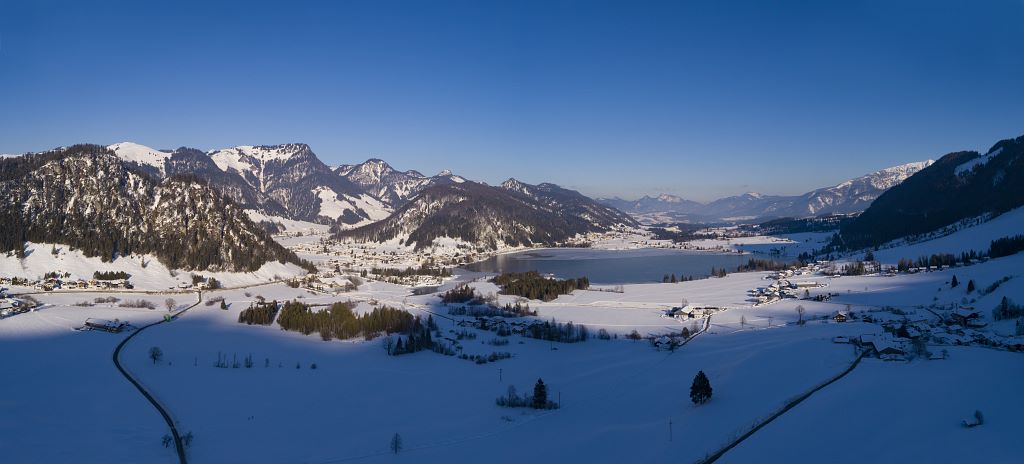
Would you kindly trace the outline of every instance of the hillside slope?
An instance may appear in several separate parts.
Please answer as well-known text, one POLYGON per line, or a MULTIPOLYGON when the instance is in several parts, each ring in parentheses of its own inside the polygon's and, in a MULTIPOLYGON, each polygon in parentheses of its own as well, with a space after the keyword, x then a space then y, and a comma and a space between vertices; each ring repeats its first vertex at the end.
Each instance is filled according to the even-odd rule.
POLYGON ((169 268, 220 271, 253 271, 270 261, 301 263, 295 255, 278 244, 250 221, 242 209, 200 180, 192 177, 170 177, 160 181, 132 165, 124 163, 108 149, 94 145, 77 145, 49 152, 0 160, 0 251, 22 255, 25 242, 64 244, 81 251, 85 256, 96 256, 108 260, 131 254, 153 254, 169 268))
POLYGON ((934 163, 883 194, 861 215, 841 228, 839 241, 835 244, 840 248, 855 249, 879 245, 894 239, 929 232, 965 219, 987 214, 998 215, 1024 204, 1024 136, 1000 141, 983 155, 973 151, 964 151, 947 154, 934 163))
POLYGON ((339 238, 351 238, 362 241, 382 242, 397 239, 408 245, 421 249, 444 237, 457 239, 490 249, 495 249, 506 246, 554 245, 563 242, 577 234, 607 230, 618 225, 600 218, 580 215, 570 210, 556 208, 521 193, 506 189, 466 181, 427 188, 385 220, 352 230, 335 232, 339 238))

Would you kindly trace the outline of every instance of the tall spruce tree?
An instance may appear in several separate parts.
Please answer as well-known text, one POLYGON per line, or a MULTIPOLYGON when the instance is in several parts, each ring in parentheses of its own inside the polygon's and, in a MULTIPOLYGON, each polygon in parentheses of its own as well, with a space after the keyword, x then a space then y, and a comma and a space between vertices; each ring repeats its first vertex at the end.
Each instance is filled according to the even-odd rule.
POLYGON ((532 406, 536 409, 542 409, 546 408, 548 400, 547 399, 547 388, 542 379, 539 378, 535 386, 534 391, 533 398, 533 402, 532 406))
POLYGON ((696 404, 702 404, 710 400, 712 393, 712 389, 709 380, 703 371, 701 369, 696 375, 691 386, 690 396, 692 401, 696 404))

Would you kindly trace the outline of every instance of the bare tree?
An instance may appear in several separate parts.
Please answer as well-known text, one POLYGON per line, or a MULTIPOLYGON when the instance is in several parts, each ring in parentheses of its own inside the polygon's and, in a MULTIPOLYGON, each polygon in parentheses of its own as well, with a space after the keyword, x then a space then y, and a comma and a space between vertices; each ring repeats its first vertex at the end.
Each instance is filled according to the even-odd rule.
POLYGON ((150 348, 148 355, 154 364, 161 359, 163 355, 162 350, 158 347, 155 346, 150 348))
POLYGON ((800 325, 804 324, 804 322, 803 318, 806 310, 805 309, 802 305, 798 305, 795 309, 797 313, 799 318, 798 320, 798 324, 800 325))
POLYGON ((746 327, 744 326, 748 323, 747 322, 745 315, 741 315, 741 317, 740 324, 741 322, 741 327, 746 327))
POLYGON ((175 308, 176 306, 176 301, 172 298, 167 298, 164 303, 166 307, 169 312, 175 308))

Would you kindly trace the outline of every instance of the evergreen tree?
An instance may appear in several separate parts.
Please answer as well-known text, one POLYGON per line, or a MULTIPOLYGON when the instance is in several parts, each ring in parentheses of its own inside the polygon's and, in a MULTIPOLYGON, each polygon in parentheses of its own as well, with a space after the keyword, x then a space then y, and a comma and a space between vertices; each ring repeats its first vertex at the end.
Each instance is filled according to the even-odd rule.
POLYGON ((533 402, 533 409, 542 409, 546 408, 548 400, 547 399, 547 388, 542 379, 539 378, 536 384, 534 389, 533 402))
POLYGON ((401 451, 402 447, 402 440, 401 436, 397 433, 395 433, 392 438, 389 446, 393 453, 397 455, 401 451))
POLYGON ((975 284, 973 280, 969 280, 968 284, 967 285, 966 292, 969 293, 973 292, 975 289, 975 284))
POLYGON ((959 282, 956 276, 957 275, 953 275, 951 282, 951 288, 956 288, 959 284, 959 282))
POLYGON ((701 369, 696 375, 691 386, 690 398, 696 404, 702 404, 710 400, 712 393, 712 389, 709 380, 701 369))

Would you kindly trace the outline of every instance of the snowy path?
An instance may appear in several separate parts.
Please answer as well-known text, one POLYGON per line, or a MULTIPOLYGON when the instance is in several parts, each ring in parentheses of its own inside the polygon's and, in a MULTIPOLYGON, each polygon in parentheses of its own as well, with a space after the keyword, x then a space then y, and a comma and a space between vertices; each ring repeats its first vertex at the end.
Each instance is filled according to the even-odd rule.
MULTIPOLYGON (((161 404, 143 387, 141 383, 130 374, 122 365, 120 361, 120 354, 124 346, 137 335, 147 328, 152 327, 168 321, 161 320, 143 326, 139 328, 118 344, 113 353, 112 358, 114 365, 123 376, 156 408, 170 428, 171 430, 179 460, 181 464, 187 464, 186 456, 182 439, 171 416, 161 404)), ((200 291, 197 302, 179 311, 172 316, 175 318, 198 305, 202 300, 200 291)))
POLYGON ((841 379, 850 373, 857 367, 868 352, 864 351, 854 360, 848 368, 834 377, 789 402, 778 411, 759 423, 750 430, 700 462, 700 464, 710 464, 715 462, 719 459, 726 453, 738 445, 758 431, 819 391, 841 379))

